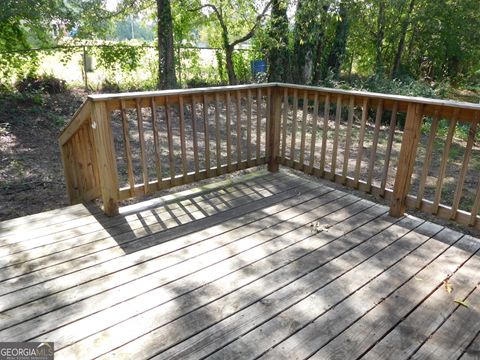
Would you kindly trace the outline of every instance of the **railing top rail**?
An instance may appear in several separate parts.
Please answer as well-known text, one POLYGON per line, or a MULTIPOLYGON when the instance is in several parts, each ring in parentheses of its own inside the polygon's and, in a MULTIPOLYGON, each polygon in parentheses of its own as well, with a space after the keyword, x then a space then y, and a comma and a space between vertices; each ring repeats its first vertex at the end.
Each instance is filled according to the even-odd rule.
POLYGON ((275 83, 264 83, 260 84, 253 84, 229 86, 205 87, 201 88, 183 89, 162 90, 154 91, 136 92, 132 92, 109 94, 91 94, 88 98, 95 102, 120 99, 125 100, 131 99, 148 98, 158 96, 192 95, 199 94, 221 92, 248 89, 267 88, 278 85, 275 83))
POLYGON ((78 129, 83 123, 86 120, 90 117, 91 111, 91 100, 87 99, 74 114, 71 119, 61 131, 57 137, 61 145, 65 144, 68 140, 78 129))
POLYGON ((296 89, 327 92, 330 93, 354 96, 374 98, 379 98, 379 99, 396 101, 422 104, 429 105, 451 107, 467 109, 480 111, 480 104, 465 102, 460 102, 449 100, 435 99, 429 98, 398 95, 352 90, 346 90, 304 85, 281 83, 274 83, 273 85, 296 89))
POLYGON ((120 99, 135 99, 159 96, 186 95, 221 92, 232 90, 250 89, 276 87, 284 87, 294 89, 317 91, 334 94, 339 94, 351 96, 366 97, 387 100, 428 105, 458 108, 480 111, 480 104, 447 100, 408 96, 387 94, 354 90, 346 90, 304 85, 285 83, 263 83, 259 84, 253 84, 229 86, 208 87, 188 89, 180 89, 153 91, 139 92, 133 92, 110 94, 91 94, 88 98, 95 102, 100 101, 104 101, 120 99))

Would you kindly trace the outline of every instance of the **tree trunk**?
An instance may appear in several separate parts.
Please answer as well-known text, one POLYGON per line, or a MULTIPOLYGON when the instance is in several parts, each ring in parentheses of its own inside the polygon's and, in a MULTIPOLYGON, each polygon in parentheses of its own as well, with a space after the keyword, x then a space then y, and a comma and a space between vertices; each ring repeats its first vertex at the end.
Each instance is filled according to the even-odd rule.
POLYGON ((177 86, 175 67, 175 56, 173 42, 173 23, 171 11, 170 0, 156 0, 157 4, 158 44, 159 68, 159 76, 158 85, 159 89, 167 89, 176 88, 177 86))
POLYGON ((294 81, 298 83, 309 84, 314 80, 314 71, 321 55, 318 53, 319 45, 323 40, 321 34, 323 33, 322 29, 324 25, 324 18, 325 14, 328 9, 328 5, 323 5, 321 8, 320 20, 318 17, 318 11, 319 1, 315 0, 298 0, 295 18, 294 43, 295 68, 292 72, 294 75, 294 81))
POLYGON ((347 9, 345 5, 344 1, 340 2, 339 15, 340 18, 336 25, 334 42, 332 48, 328 57, 327 63, 328 69, 332 71, 336 79, 338 79, 340 74, 340 69, 345 57, 346 49, 346 44, 348 32, 348 16, 347 9))
POLYGON ((415 0, 411 0, 409 6, 406 16, 402 24, 400 38, 395 56, 392 70, 391 75, 391 79, 396 78, 399 74, 400 67, 402 55, 405 47, 405 43, 406 35, 410 22, 411 14, 414 8, 414 4, 415 0))
POLYGON ((226 62, 227 72, 229 83, 230 85, 234 85, 238 84, 238 81, 235 73, 233 59, 233 50, 234 50, 233 46, 229 45, 225 47, 226 62))
POLYGON ((376 57, 375 64, 375 74, 383 76, 383 66, 382 51, 383 43, 385 32, 385 4, 384 0, 379 0, 378 16, 377 21, 377 30, 375 42, 376 57))
POLYGON ((287 2, 286 0, 272 0, 271 20, 269 32, 269 37, 273 43, 269 47, 268 51, 269 61, 269 82, 288 82, 288 75, 290 72, 288 45, 288 31, 287 2))

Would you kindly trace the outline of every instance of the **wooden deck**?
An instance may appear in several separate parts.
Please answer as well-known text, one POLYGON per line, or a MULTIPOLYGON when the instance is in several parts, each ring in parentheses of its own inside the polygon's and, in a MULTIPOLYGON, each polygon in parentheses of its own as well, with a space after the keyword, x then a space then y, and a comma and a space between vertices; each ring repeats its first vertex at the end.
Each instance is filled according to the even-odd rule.
POLYGON ((108 218, 102 212, 79 205, 0 223, 0 340, 5 341, 55 341, 55 359, 198 359, 202 358, 221 359, 357 359, 480 359, 480 255, 480 240, 411 216, 396 219, 388 216, 388 208, 319 182, 283 170, 275 174, 264 172, 124 208, 119 216, 108 218))

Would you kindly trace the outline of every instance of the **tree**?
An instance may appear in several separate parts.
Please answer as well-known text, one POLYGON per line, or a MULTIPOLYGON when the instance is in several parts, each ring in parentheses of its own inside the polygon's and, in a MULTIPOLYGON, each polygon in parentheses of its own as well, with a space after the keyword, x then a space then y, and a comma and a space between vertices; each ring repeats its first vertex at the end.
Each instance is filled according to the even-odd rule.
POLYGON ((168 89, 177 87, 175 64, 175 55, 173 39, 173 24, 171 11, 170 0, 156 0, 157 10, 158 51, 159 65, 159 80, 158 85, 159 89, 168 89))
POLYGON ((395 55, 395 57, 393 61, 393 65, 391 73, 391 78, 393 79, 399 75, 399 71, 401 62, 402 55, 404 50, 405 44, 406 35, 411 22, 411 17, 415 4, 415 0, 410 0, 407 12, 402 22, 400 37, 395 55))
POLYGON ((294 69, 294 81, 299 83, 310 84, 314 81, 314 75, 319 66, 320 59, 323 51, 324 41, 324 29, 326 16, 329 6, 329 2, 322 0, 298 0, 295 16, 294 41, 294 46, 293 50, 295 55, 294 69))
POLYGON ((345 57, 346 51, 346 46, 347 38, 348 34, 349 22, 347 7, 345 0, 340 1, 337 20, 335 28, 335 35, 333 41, 332 47, 329 54, 327 61, 327 66, 329 70, 333 72, 334 76, 338 79, 340 74, 340 69, 345 57))
POLYGON ((288 4, 286 0, 273 0, 272 3, 271 17, 268 30, 267 31, 267 38, 268 38, 266 46, 268 52, 269 64, 269 82, 289 82, 290 68, 290 56, 288 46, 288 40, 289 30, 287 12, 288 4))
POLYGON ((235 72, 233 58, 233 52, 236 46, 249 40, 254 36, 258 27, 259 27, 269 8, 272 0, 269 0, 259 11, 252 2, 239 0, 235 1, 227 2, 220 0, 215 3, 204 4, 196 8, 192 8, 190 11, 198 12, 203 9, 211 9, 211 14, 209 15, 214 17, 220 27, 220 31, 221 39, 220 44, 225 53, 225 57, 228 79, 231 85, 237 84, 238 80, 235 72), (233 41, 231 38, 231 33, 239 34, 233 41))

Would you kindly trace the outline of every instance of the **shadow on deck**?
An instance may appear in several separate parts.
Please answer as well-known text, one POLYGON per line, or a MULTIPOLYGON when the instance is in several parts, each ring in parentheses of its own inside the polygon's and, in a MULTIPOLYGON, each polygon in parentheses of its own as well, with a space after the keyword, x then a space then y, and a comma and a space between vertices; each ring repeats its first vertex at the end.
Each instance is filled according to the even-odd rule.
POLYGON ((263 172, 190 190, 122 208, 119 216, 108 218, 98 209, 79 205, 0 223, 0 337, 8 341, 55 341, 56 357, 63 359, 115 358, 166 359, 290 358, 340 359, 361 358, 454 358, 471 359, 480 357, 479 239, 408 215, 397 219, 388 216, 388 208, 322 182, 282 170, 274 174, 263 172))

